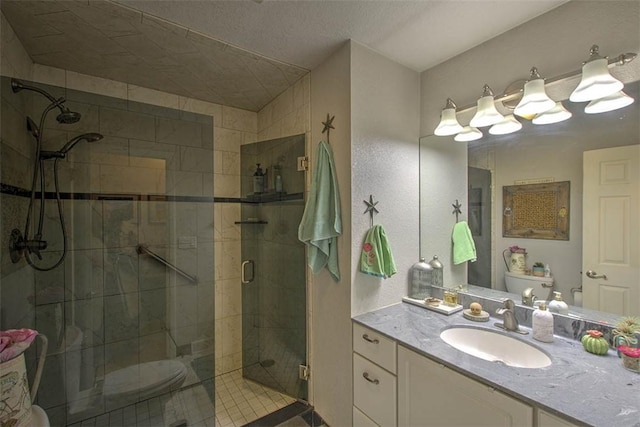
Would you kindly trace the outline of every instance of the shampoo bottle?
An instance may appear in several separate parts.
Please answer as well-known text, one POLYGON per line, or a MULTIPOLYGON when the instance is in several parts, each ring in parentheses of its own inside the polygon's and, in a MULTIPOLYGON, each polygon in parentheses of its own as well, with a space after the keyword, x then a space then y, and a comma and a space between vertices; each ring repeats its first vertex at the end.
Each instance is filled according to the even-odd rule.
POLYGON ((553 342, 553 327, 554 322, 553 315, 546 308, 546 304, 541 303, 537 309, 533 312, 532 321, 532 334, 534 339, 543 342, 553 342))
POLYGON ((549 311, 554 312, 561 314, 568 314, 569 311, 568 306, 563 300, 560 292, 554 291, 555 296, 553 300, 549 302, 549 311))
POLYGON ((259 194, 263 193, 264 189, 264 174, 261 167, 260 168, 260 163, 256 164, 257 168, 253 176, 253 193, 255 194, 259 194))

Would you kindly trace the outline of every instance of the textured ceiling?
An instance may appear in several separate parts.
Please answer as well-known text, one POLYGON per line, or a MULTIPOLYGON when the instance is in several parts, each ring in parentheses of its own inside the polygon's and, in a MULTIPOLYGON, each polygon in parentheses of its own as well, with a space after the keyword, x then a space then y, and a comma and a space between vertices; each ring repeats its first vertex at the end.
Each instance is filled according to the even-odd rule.
POLYGON ((103 1, 16 1, 2 0, 0 4, 2 11, 34 62, 96 76, 253 111, 257 111, 307 73, 305 69, 266 58, 168 22, 117 4, 103 1))
POLYGON ((261 0, 206 0, 192 1, 170 0, 115 0, 150 14, 161 17, 248 50, 311 70, 321 63, 346 40, 353 39, 416 71, 421 72, 511 29, 568 1, 564 0, 261 0))
POLYGON ((46 0, 0 0, 0 7, 34 62, 253 111, 259 110, 310 70, 322 62, 347 40, 353 39, 414 70, 421 71, 438 64, 561 4, 568 0, 420 0, 365 0, 343 1, 319 0, 197 0, 120 0, 116 2, 100 0, 46 0))

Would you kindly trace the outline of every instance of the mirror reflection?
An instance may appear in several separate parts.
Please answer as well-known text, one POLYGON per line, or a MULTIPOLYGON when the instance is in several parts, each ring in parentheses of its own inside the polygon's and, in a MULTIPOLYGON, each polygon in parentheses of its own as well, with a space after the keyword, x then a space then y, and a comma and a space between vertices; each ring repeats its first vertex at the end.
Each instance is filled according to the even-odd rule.
MULTIPOLYGON (((453 137, 427 136, 420 139, 421 255, 428 259, 436 253, 444 265, 444 286, 455 286, 469 283, 471 291, 494 295, 509 291, 509 297, 521 302, 522 289, 532 287, 538 301, 554 299, 556 291, 570 306, 570 313, 577 314, 593 310, 619 315, 640 315, 640 233, 638 223, 640 216, 639 197, 640 110, 638 106, 640 82, 626 84, 625 91, 637 101, 622 109, 599 114, 584 113, 585 103, 564 102, 565 106, 574 115, 568 121, 547 125, 535 125, 522 118, 523 130, 509 135, 489 135, 485 127, 483 139, 466 143, 455 142, 453 137), (567 218, 568 240, 545 238, 544 233, 523 233, 517 237, 503 231, 506 217, 514 214, 515 205, 505 205, 503 194, 505 187, 518 186, 529 188, 530 184, 558 183, 569 181, 568 206, 556 206, 567 218), (456 221, 450 206, 460 197, 463 215, 458 219, 468 221, 477 250, 477 262, 454 265, 452 261, 451 231, 456 221), (540 276, 534 276, 532 270, 535 263, 541 266, 540 276)), ((549 203, 538 198, 526 203, 524 195, 518 206, 519 217, 539 218, 549 203)))

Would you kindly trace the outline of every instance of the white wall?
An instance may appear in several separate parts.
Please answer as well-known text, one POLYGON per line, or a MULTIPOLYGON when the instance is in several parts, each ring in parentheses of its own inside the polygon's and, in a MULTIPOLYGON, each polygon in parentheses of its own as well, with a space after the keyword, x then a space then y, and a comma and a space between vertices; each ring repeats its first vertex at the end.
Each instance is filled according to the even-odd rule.
POLYGON ((419 73, 396 63, 360 44, 352 41, 351 62, 351 125, 352 235, 352 290, 351 315, 356 315, 401 301, 402 297, 408 295, 408 276, 411 265, 418 261, 419 237, 417 230, 419 217, 418 158, 419 97, 419 73), (381 224, 385 229, 394 257, 398 272, 390 278, 385 279, 363 274, 358 270, 363 241, 370 224, 369 214, 363 215, 369 195, 373 195, 380 213, 374 216, 374 224, 381 224))
MULTIPOLYGON (((481 94, 483 84, 488 83, 498 95, 513 81, 527 78, 529 69, 535 65, 543 77, 560 75, 578 69, 587 58, 592 44, 598 44, 602 55, 614 56, 624 52, 640 52, 640 1, 573 1, 565 4, 553 10, 422 73, 421 78, 421 135, 431 135, 438 122, 447 97, 451 98, 460 106, 474 103, 481 94)), ((466 185, 461 185, 466 176, 466 164, 464 158, 455 156, 448 159, 448 163, 457 167, 443 168, 439 176, 437 191, 432 197, 444 200, 466 200, 466 185)), ((614 67, 611 73, 625 82, 637 80, 640 76, 640 61, 636 60, 624 67, 614 67)), ((552 85, 548 90, 549 95, 556 99, 565 99, 578 82, 577 78, 563 84, 552 85)), ((439 252, 450 253, 450 229, 445 227, 442 234, 432 233, 431 237, 435 243, 444 246, 439 252)), ((452 267, 445 264, 445 269, 449 268, 451 281, 466 279, 465 268, 452 267)), ((577 277, 567 275, 567 287, 576 286, 577 277)), ((554 246, 555 253, 561 252, 562 243, 556 241, 547 244, 554 246)), ((497 268, 501 262, 501 253, 497 253, 493 263, 497 268)), ((459 118, 462 124, 467 124, 471 113, 459 118)), ((433 212, 425 212, 426 216, 439 220, 433 212)), ((433 224, 423 223, 423 233, 433 224)), ((493 191, 500 192, 501 188, 496 187, 493 191)), ((540 249, 541 254, 550 249, 540 249)))
POLYGON ((339 266, 342 279, 336 284, 325 269, 315 276, 308 273, 311 287, 312 311, 311 335, 313 403, 317 412, 331 425, 339 426, 351 424, 352 379, 351 362, 351 265, 351 125, 350 66, 351 46, 348 42, 327 60, 311 72, 311 123, 312 147, 309 153, 312 166, 315 160, 317 143, 324 138, 321 122, 325 121, 327 113, 335 117, 330 136, 330 142, 333 150, 341 202, 343 234, 338 239, 339 266))
POLYGON ((341 282, 335 283, 325 271, 310 277, 312 292, 313 404, 329 425, 350 425, 352 408, 351 316, 399 302, 407 293, 409 267, 418 259, 418 172, 419 74, 397 64, 352 40, 311 73, 311 118, 313 143, 311 157, 315 156, 317 141, 323 139, 321 123, 328 113, 336 116, 330 140, 334 153, 342 205, 343 235, 338 239, 341 276, 341 282), (362 274, 358 269, 362 241, 370 225, 363 201, 370 193, 379 203, 380 214, 375 217, 375 222, 384 225, 391 244, 398 270, 397 274, 386 280, 362 274))

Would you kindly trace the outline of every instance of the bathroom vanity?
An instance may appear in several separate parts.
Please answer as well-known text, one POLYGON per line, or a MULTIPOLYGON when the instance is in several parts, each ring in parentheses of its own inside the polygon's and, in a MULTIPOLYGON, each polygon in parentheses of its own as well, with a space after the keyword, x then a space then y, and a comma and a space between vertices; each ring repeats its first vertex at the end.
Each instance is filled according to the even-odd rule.
POLYGON ((553 343, 543 343, 532 340, 531 334, 514 337, 543 350, 551 359, 551 365, 541 368, 518 368, 478 358, 453 348, 440 338, 440 332, 452 326, 469 326, 496 330, 493 317, 489 322, 480 323, 467 320, 459 313, 447 316, 405 303, 399 303, 353 318, 353 350, 354 426, 482 425, 525 426, 637 426, 640 418, 640 376, 624 369, 614 350, 610 349, 606 356, 597 356, 583 351, 580 341, 556 336, 553 343))

